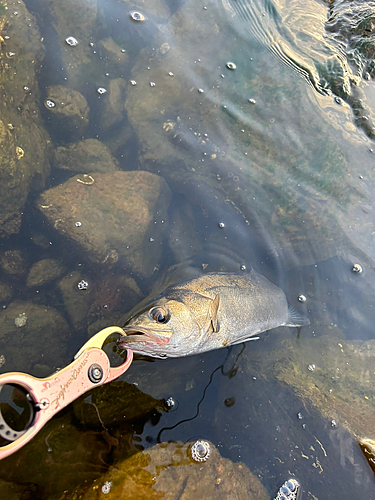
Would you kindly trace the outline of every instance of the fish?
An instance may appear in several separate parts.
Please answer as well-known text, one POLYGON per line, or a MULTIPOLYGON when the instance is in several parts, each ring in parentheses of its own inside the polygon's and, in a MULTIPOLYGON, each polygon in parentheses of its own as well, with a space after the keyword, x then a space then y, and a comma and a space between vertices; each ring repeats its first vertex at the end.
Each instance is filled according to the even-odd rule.
POLYGON ((169 286, 139 311, 132 316, 122 327, 126 335, 118 339, 118 345, 121 349, 130 348, 134 353, 157 358, 182 357, 233 345, 251 340, 261 333, 281 326, 300 327, 310 323, 308 318, 300 314, 292 307, 289 307, 284 291, 252 268, 247 274, 222 273, 208 273, 181 283, 169 286))

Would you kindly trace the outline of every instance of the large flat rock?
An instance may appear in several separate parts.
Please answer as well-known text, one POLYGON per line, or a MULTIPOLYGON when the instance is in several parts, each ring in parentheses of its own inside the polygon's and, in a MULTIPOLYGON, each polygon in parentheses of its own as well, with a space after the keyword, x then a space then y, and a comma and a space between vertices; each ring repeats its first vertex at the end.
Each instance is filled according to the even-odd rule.
POLYGON ((86 253, 93 262, 112 265, 119 261, 128 270, 136 273, 141 277, 150 276, 158 265, 161 256, 163 239, 167 228, 167 212, 171 197, 170 189, 161 177, 147 172, 134 171, 103 174, 95 173, 75 176, 66 182, 43 193, 39 199, 38 206, 54 228, 74 242, 86 253))
MULTIPOLYGON (((180 498, 187 500, 201 498, 208 500, 220 498, 230 500, 240 499, 257 500, 268 500, 269 497, 258 478, 242 463, 234 463, 222 456, 214 446, 210 444, 210 456, 207 462, 201 463, 194 463, 190 457, 188 444, 170 443, 163 443, 135 455, 111 468, 105 476, 95 481, 85 494, 78 497, 87 500, 96 499, 104 494, 109 500, 121 498, 134 499, 162 499, 169 500, 180 498)), ((75 493, 65 492, 62 499, 74 499, 88 486, 84 486, 75 493)))

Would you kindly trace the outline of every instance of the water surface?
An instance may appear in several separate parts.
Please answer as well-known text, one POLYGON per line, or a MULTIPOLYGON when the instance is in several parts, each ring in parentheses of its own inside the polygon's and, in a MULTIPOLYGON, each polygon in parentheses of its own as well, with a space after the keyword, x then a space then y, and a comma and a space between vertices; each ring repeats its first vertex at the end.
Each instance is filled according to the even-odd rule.
MULTIPOLYGON (((251 266, 284 289, 290 303, 311 320, 297 339, 295 331, 284 328, 263 335, 259 341, 179 360, 136 361, 122 379, 159 401, 172 395, 179 407, 173 412, 150 411, 150 403, 135 399, 136 416, 123 424, 115 419, 110 426, 85 421, 69 406, 35 441, 41 464, 38 473, 30 465, 34 454, 14 456, 6 460, 1 478, 19 484, 26 495, 38 494, 38 498, 59 498, 63 492, 95 478, 120 459, 165 440, 186 441, 201 437, 211 440, 225 457, 245 463, 261 480, 272 498, 286 478, 295 474, 303 485, 304 498, 373 498, 374 477, 357 444, 360 437, 374 437, 368 423, 374 406, 373 372, 363 351, 371 351, 374 337, 374 164, 372 116, 374 93, 372 78, 373 2, 266 1, 258 0, 159 2, 93 1, 67 2, 64 10, 57 1, 28 0, 24 3, 36 20, 46 53, 38 71, 39 103, 44 126, 51 136, 50 150, 90 137, 105 143, 123 171, 145 170, 164 178, 172 192, 158 264, 149 276, 120 262, 111 266, 91 262, 86 253, 48 223, 36 208, 39 191, 62 184, 76 174, 53 165, 45 187, 29 193, 19 233, 1 240, 2 250, 23 250, 28 266, 44 257, 58 259, 74 277, 86 278, 96 291, 90 306, 68 302, 56 280, 36 291, 25 286, 26 275, 13 277, 3 271, 2 280, 13 287, 13 298, 58 309, 71 331, 61 365, 50 354, 30 365, 29 371, 53 369, 68 362, 90 334, 118 319, 149 293, 171 266, 178 266, 178 279, 185 279, 194 267, 201 272, 216 271, 243 272, 251 266), (85 128, 57 121, 45 105, 50 85, 61 85, 80 92, 89 104, 89 122, 85 128), (116 275, 131 276, 139 290, 132 300, 114 294, 116 275), (72 450, 60 448, 63 425, 70 429, 81 451, 72 461, 72 450), (337 390, 337 401, 361 401, 362 424, 354 407, 339 408, 328 400, 337 390), (76 48, 64 42, 69 35, 79 40, 76 48), (134 21, 129 14, 139 11, 146 20, 134 21), (37 234, 47 242, 45 247, 35 244, 37 234), (353 264, 361 264, 362 274, 352 272, 353 264), (75 321, 79 307, 87 311, 75 321), (306 296, 306 303, 297 301, 300 294, 306 296)), ((155 251, 152 229, 144 244, 146 253, 155 251)), ((5 371, 20 369, 6 363, 0 368, 5 371)))

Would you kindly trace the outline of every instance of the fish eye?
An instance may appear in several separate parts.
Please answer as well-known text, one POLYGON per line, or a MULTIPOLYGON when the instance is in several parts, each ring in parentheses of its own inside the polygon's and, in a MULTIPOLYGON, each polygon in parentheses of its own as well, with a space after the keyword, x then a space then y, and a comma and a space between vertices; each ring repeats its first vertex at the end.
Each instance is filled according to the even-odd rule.
POLYGON ((169 315, 168 311, 164 308, 160 307, 155 307, 150 310, 149 314, 152 319, 159 323, 167 323, 169 320, 169 315))

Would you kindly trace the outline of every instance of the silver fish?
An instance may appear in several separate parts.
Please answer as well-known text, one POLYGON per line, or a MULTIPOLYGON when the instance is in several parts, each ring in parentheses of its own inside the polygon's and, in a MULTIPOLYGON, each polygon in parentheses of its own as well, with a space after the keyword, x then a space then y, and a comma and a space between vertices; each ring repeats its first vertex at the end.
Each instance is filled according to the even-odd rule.
POLYGON ((171 285, 128 321, 123 328, 127 335, 118 341, 120 348, 130 348, 136 353, 158 358, 186 356, 244 342, 251 339, 259 333, 281 326, 298 327, 309 324, 309 320, 299 314, 292 308, 288 307, 286 296, 282 290, 253 269, 247 274, 209 273, 180 284, 171 285))

